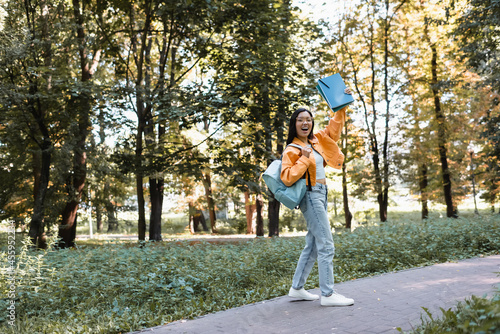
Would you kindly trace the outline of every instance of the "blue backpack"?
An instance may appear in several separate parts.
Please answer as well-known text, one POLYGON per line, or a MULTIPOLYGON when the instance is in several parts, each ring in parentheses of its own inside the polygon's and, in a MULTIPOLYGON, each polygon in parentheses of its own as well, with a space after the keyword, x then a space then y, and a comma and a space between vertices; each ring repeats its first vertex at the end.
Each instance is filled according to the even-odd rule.
MULTIPOLYGON (((264 173, 263 176, 264 181, 276 199, 290 209, 297 208, 305 194, 307 186, 305 178, 301 178, 291 186, 287 187, 282 181, 280 177, 281 173, 282 163, 281 159, 277 159, 270 164, 264 173)), ((290 144, 286 147, 291 146, 296 147, 302 150, 301 146, 294 144, 290 144)), ((310 177, 308 171, 307 173, 310 185, 310 177)))

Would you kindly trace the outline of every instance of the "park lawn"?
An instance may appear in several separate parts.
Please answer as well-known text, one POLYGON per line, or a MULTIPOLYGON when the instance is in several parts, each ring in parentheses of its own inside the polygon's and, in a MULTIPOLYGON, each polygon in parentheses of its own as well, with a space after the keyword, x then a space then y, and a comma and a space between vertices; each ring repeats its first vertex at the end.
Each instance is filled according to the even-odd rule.
MULTIPOLYGON (((17 280, 16 321, 14 327, 8 325, 4 316, 0 325, 1 333, 122 333, 165 324, 180 319, 190 318, 284 295, 288 292, 296 262, 304 244, 303 237, 288 238, 259 238, 245 242, 222 244, 179 242, 146 243, 142 247, 130 242, 106 242, 101 245, 90 244, 67 250, 29 251, 27 247, 20 248, 17 255, 17 280)), ((500 214, 485 215, 477 218, 436 219, 419 222, 402 220, 358 228, 352 232, 337 233, 334 238, 336 248, 335 275, 338 282, 409 268, 491 254, 498 254, 500 250, 500 214)), ((1 272, 2 310, 8 305, 5 266, 1 272)), ((308 282, 307 289, 314 288, 318 281, 316 266, 308 282)))

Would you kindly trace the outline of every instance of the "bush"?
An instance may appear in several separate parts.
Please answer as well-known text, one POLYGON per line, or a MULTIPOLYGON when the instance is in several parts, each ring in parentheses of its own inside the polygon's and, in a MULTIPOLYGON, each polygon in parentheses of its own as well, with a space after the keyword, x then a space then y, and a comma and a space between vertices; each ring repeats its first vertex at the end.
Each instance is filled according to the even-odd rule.
MULTIPOLYGON (((481 298, 474 296, 467 300, 458 304, 455 310, 449 309, 447 310, 441 309, 442 317, 435 320, 431 314, 427 309, 423 308, 430 319, 422 319, 422 324, 408 334, 438 334, 446 332, 451 332, 459 334, 467 334, 480 333, 484 334, 489 333, 498 333, 500 330, 500 294, 497 294, 491 298, 481 298)), ((399 328, 397 329, 401 332, 404 332, 399 328)))
MULTIPOLYGON (((304 237, 288 238, 257 238, 251 241, 232 244, 220 244, 180 242, 150 242, 138 247, 136 243, 108 242, 97 246, 94 241, 73 249, 38 251, 31 251, 26 244, 18 250, 16 278, 18 299, 16 303, 17 318, 15 327, 11 327, 5 322, 0 325, 0 333, 118 333, 156 326, 184 318, 190 318, 284 295, 288 291, 297 260, 304 245, 304 237)), ((500 217, 490 216, 477 221, 462 219, 448 219, 423 223, 385 223, 379 226, 361 227, 352 232, 337 233, 334 238, 336 247, 335 270, 336 282, 397 270, 498 252, 500 248, 500 217)), ((0 272, 0 292, 5 301, 7 291, 6 266, 0 272)), ((316 266, 308 281, 307 290, 319 284, 316 266)), ((0 260, 4 267, 6 262, 6 253, 1 253, 0 260)))
POLYGON ((291 209, 285 208, 282 210, 282 214, 280 218, 280 228, 284 231, 303 231, 307 230, 307 224, 301 211, 297 209, 291 209))

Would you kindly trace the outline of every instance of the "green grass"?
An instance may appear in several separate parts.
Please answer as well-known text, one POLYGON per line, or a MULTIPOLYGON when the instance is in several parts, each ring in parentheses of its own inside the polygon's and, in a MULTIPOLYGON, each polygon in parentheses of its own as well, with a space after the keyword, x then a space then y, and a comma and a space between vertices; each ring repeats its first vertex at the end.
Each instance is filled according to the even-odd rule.
MULTIPOLYGON (((16 322, 13 328, 4 319, 0 326, 1 333, 120 333, 163 324, 183 318, 190 318, 284 295, 288 291, 298 257, 304 245, 303 237, 288 238, 258 238, 251 241, 232 244, 191 243, 187 241, 147 243, 141 248, 134 242, 89 242, 74 249, 41 251, 31 251, 25 246, 17 249, 17 281, 16 322)), ((402 220, 358 228, 353 232, 337 233, 334 238, 336 247, 335 272, 337 282, 398 270, 473 257, 484 254, 498 254, 500 247, 500 215, 484 215, 480 218, 435 219, 424 222, 402 220)), ((0 259, 3 267, 0 273, 0 293, 6 310, 7 292, 6 252, 1 252, 0 259)), ((314 288, 318 281, 316 266, 305 288, 314 288)))

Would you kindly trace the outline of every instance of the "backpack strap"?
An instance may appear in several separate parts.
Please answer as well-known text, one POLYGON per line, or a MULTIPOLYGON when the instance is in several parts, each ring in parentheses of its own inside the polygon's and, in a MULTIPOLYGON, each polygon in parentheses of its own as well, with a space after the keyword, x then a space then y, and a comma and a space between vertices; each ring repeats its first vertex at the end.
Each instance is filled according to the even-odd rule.
POLYGON ((288 144, 287 147, 290 146, 295 147, 300 149, 304 148, 303 147, 297 144, 296 144, 290 143, 292 144, 288 144))

